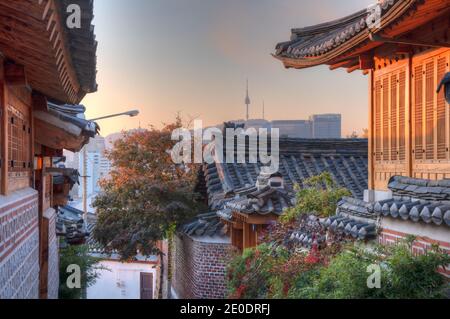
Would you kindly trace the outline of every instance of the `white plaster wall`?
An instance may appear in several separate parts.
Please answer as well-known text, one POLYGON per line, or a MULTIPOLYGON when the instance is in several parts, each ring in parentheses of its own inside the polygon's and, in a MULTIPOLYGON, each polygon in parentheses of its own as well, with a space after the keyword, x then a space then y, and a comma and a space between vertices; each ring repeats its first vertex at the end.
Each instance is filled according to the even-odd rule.
POLYGON ((386 200, 391 199, 393 196, 392 191, 388 190, 389 191, 369 190, 365 190, 364 193, 364 201, 369 202, 374 202, 386 200))
POLYGON ((194 241, 202 243, 215 244, 231 244, 231 238, 228 236, 190 236, 194 241))
MULTIPOLYGON (((153 289, 155 290, 157 276, 155 265, 142 263, 123 263, 116 261, 103 261, 99 263, 99 265, 108 269, 97 271, 100 275, 95 284, 87 289, 87 299, 140 299, 140 272, 153 273, 153 289)), ((158 293, 154 290, 154 295, 158 293)))
POLYGON ((381 219, 381 227, 384 228, 402 233, 409 234, 413 234, 420 237, 427 237, 434 240, 444 242, 450 243, 450 231, 449 227, 445 226, 437 226, 433 224, 426 224, 422 222, 415 223, 411 221, 406 221, 399 219, 394 219, 389 217, 385 217, 381 219))

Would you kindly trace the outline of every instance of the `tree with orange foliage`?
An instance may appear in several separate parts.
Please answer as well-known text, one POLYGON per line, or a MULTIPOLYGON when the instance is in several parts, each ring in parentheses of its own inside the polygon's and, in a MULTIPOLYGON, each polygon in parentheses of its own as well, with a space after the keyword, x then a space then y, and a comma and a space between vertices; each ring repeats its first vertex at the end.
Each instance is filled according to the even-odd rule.
POLYGON ((158 254, 157 242, 163 239, 173 226, 185 222, 203 210, 200 197, 194 190, 198 167, 192 164, 175 165, 171 159, 170 152, 176 142, 171 140, 172 131, 181 127, 181 121, 178 117, 175 123, 167 125, 161 130, 152 127, 148 130, 137 130, 132 132, 124 133, 124 137, 116 142, 113 149, 108 155, 113 167, 110 178, 102 182, 103 193, 98 196, 94 204, 97 210, 98 221, 94 233, 95 239, 109 251, 118 251, 123 259, 132 259, 138 252, 144 255, 158 254))

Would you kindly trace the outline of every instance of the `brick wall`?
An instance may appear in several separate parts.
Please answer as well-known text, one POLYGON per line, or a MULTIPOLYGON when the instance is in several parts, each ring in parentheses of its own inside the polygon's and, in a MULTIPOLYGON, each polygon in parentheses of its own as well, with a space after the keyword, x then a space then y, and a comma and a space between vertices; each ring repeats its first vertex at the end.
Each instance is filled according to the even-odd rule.
POLYGON ((226 285, 225 281, 226 267, 230 259, 232 248, 231 243, 208 241, 201 238, 192 238, 184 234, 180 233, 174 236, 174 242, 172 252, 172 286, 176 293, 178 298, 185 299, 222 299, 226 297, 226 285))
MULTIPOLYGON (((413 242, 412 249, 413 253, 417 254, 417 255, 425 253, 427 250, 431 249, 433 245, 438 245, 444 251, 450 254, 450 242, 446 242, 435 240, 428 237, 420 236, 416 236, 416 240, 413 242)), ((378 242, 381 244, 386 246, 391 245, 395 245, 399 241, 407 238, 410 234, 397 231, 390 229, 384 228, 380 233, 378 237, 378 242)), ((450 264, 448 267, 439 269, 439 272, 450 279, 450 264)), ((450 236, 448 240, 450 241, 450 236)))
POLYGON ((26 189, 14 193, 9 196, 0 196, 0 299, 37 299, 39 296, 39 242, 38 219, 38 199, 37 192, 31 189, 26 189))

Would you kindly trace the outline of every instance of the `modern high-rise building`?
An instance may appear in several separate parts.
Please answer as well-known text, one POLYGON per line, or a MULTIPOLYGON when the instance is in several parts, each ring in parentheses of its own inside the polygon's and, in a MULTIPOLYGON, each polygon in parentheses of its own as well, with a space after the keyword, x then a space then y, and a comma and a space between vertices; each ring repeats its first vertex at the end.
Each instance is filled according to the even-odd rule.
POLYGON ((278 128, 280 137, 301 138, 306 138, 304 139, 312 138, 312 125, 310 121, 306 120, 277 120, 271 122, 271 128, 278 128))
POLYGON ((322 114, 318 115, 314 115, 310 116, 312 138, 318 139, 325 138, 341 138, 342 136, 341 130, 342 124, 342 119, 341 114, 322 114))
MULTIPOLYGON (((110 161, 105 156, 106 147, 104 138, 100 136, 91 139, 81 152, 72 155, 72 161, 66 161, 66 166, 77 169, 81 175, 86 174, 87 197, 89 197, 101 191, 99 182, 103 179, 108 177, 111 167, 110 161), (86 151, 86 160, 84 160, 84 151, 86 151), (84 163, 86 163, 86 171, 84 171, 84 163)), ((83 176, 80 180, 80 185, 75 185, 71 193, 74 199, 82 198, 83 194, 83 176)))

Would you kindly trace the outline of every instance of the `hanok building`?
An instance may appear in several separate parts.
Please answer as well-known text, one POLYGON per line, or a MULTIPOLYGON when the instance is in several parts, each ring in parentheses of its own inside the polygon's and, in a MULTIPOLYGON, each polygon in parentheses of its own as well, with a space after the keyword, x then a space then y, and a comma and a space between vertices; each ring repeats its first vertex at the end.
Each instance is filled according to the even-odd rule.
POLYGON ((58 242, 56 236, 56 220, 55 207, 66 204, 68 192, 76 177, 75 172, 51 166, 61 158, 63 149, 77 151, 98 131, 96 124, 82 119, 83 108, 76 106, 87 93, 96 91, 96 43, 91 22, 93 18, 93 1, 73 0, 68 1, 46 0, 0 0, 0 154, 1 158, 0 185, 0 299, 19 298, 57 298, 59 285, 58 262, 58 242), (68 4, 77 5, 81 10, 81 28, 69 29, 65 20, 71 16, 67 11, 68 4))
POLYGON ((263 231, 276 220, 288 207, 292 207, 295 201, 294 185, 304 186, 304 180, 327 171, 339 186, 347 188, 353 196, 362 199, 367 185, 367 140, 337 139, 324 140, 316 139, 284 139, 280 140, 280 167, 277 173, 270 175, 261 174, 262 163, 215 163, 203 166, 197 189, 205 195, 211 213, 202 215, 181 228, 175 237, 172 253, 172 296, 180 298, 224 298, 226 294, 226 285, 225 281, 226 267, 233 251, 256 246, 263 231))
MULTIPOLYGON (((373 205, 367 210, 382 215, 379 239, 381 243, 392 243, 410 234, 418 236, 414 249, 423 250, 435 243, 448 250, 450 245, 448 182, 450 175, 450 110, 445 95, 449 88, 448 76, 450 57, 450 0, 380 0, 375 6, 344 18, 310 27, 293 29, 291 40, 277 45, 275 57, 283 62, 286 68, 301 69, 324 64, 329 65, 331 70, 343 68, 350 72, 361 70, 369 77, 369 189, 366 193, 365 202, 358 206, 362 211, 369 201, 373 205), (442 80, 443 87, 437 92, 442 80)), ((347 208, 356 206, 343 203, 347 208)))

